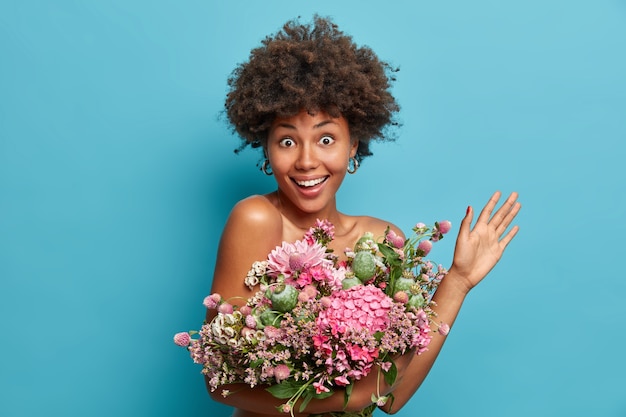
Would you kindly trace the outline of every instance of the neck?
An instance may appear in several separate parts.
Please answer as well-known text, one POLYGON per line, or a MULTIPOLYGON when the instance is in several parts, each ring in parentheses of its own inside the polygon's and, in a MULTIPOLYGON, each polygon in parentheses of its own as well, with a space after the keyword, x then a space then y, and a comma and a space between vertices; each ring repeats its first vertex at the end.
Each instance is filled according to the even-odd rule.
POLYGON ((321 210, 314 212, 310 212, 304 211, 295 206, 287 199, 281 197, 280 189, 274 193, 276 198, 277 207, 285 219, 289 222, 291 226, 304 232, 314 225, 317 219, 325 219, 336 225, 339 224, 341 215, 337 210, 336 205, 336 201, 334 200, 321 210))

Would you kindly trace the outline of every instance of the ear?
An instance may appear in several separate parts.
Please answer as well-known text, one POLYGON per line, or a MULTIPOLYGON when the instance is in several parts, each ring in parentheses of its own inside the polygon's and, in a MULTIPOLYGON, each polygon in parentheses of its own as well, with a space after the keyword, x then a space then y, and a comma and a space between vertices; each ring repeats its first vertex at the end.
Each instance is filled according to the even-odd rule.
POLYGON ((358 148, 359 144, 359 140, 355 139, 352 139, 351 141, 350 154, 350 158, 356 157, 354 156, 356 155, 358 148))

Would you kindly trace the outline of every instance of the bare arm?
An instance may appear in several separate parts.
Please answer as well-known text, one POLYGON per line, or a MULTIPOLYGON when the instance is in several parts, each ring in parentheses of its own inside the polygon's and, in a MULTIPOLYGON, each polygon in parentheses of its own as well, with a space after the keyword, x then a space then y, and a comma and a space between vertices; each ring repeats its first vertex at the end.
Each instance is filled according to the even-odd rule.
MULTIPOLYGON (((496 192, 483 209, 474 227, 470 228, 474 212, 469 206, 465 217, 462 221, 455 249, 453 263, 447 275, 442 281, 433 298, 437 305, 434 309, 438 315, 437 320, 452 326, 469 291, 483 279, 499 260, 507 246, 519 230, 517 225, 505 234, 507 229, 521 208, 520 202, 516 202, 517 193, 512 193, 499 210, 492 216, 493 211, 500 197, 500 193, 496 192)), ((413 357, 408 366, 399 376, 393 392, 395 401, 380 408, 389 413, 397 412, 412 396, 427 376, 444 343, 445 337, 433 332, 433 337, 427 351, 420 355, 413 357)))

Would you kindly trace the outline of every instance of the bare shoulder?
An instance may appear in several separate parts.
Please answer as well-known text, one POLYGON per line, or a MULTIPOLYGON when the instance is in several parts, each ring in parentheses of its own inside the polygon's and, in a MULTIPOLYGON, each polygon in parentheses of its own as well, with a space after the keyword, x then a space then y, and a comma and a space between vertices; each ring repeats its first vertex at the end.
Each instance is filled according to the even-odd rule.
POLYGON ((367 216, 358 216, 357 221, 359 224, 359 229, 363 232, 369 232, 373 233, 375 237, 383 236, 385 232, 388 227, 399 235, 404 236, 404 233, 394 224, 388 221, 381 219, 373 217, 367 216))
POLYGON ((245 227, 251 232, 258 231, 262 233, 275 228, 282 223, 282 217, 278 209, 266 197, 259 195, 254 195, 240 201, 233 207, 228 220, 229 224, 233 223, 245 227))
POLYGON ((213 292, 218 292, 227 297, 238 296, 249 296, 250 294, 243 284, 246 275, 253 262, 267 258, 268 253, 281 242, 282 230, 282 217, 274 205, 266 198, 262 196, 251 196, 237 203, 232 209, 222 234, 218 250, 213 281, 213 292))
POLYGON ((259 195, 254 195, 238 202, 232 209, 226 225, 223 232, 221 246, 232 247, 229 249, 234 250, 233 246, 247 250, 253 247, 256 255, 260 254, 266 256, 270 249, 272 249, 282 241, 282 226, 283 220, 280 212, 270 200, 263 196, 259 195))

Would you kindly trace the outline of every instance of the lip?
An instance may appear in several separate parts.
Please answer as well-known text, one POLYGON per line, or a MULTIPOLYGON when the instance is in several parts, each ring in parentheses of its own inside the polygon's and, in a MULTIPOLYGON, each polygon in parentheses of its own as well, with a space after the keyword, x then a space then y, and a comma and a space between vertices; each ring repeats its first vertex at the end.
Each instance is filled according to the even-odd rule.
POLYGON ((305 196, 310 197, 314 197, 319 194, 322 189, 323 189, 329 178, 329 176, 318 176, 320 177, 298 178, 291 178, 292 183, 294 184, 299 193, 305 196), (312 184, 305 187, 304 183, 312 184))

